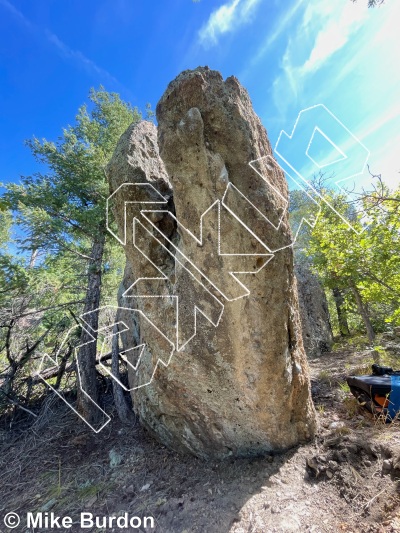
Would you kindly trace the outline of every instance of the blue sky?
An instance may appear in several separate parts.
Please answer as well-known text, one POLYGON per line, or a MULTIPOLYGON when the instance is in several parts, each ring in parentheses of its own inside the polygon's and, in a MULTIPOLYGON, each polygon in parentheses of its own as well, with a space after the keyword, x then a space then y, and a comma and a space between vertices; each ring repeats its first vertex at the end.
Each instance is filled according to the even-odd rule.
POLYGON ((399 183, 400 173, 400 33, 397 26, 400 19, 400 1, 388 0, 381 8, 367 9, 367 0, 353 3, 349 0, 202 0, 195 2, 188 0, 93 0, 61 2, 57 0, 0 0, 0 182, 17 181, 20 175, 31 174, 39 169, 22 141, 33 136, 55 140, 63 126, 73 122, 77 109, 86 100, 90 87, 104 85, 107 90, 119 92, 123 98, 143 109, 147 101, 154 107, 168 84, 181 70, 203 65, 219 70, 226 77, 233 74, 245 85, 274 146, 282 129, 290 134, 300 110, 322 103, 370 150, 369 162, 373 171, 383 174, 384 179, 393 185, 399 183))

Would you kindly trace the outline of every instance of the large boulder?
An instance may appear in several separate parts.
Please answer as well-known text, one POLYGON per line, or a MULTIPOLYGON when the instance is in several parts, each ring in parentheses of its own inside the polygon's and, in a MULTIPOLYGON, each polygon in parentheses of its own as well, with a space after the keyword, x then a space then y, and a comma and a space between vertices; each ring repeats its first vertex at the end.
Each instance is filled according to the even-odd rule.
POLYGON ((292 239, 286 212, 288 190, 284 176, 274 161, 266 132, 254 111, 247 92, 233 76, 224 81, 219 73, 206 67, 183 72, 169 85, 157 106, 158 129, 147 121, 131 127, 122 136, 107 170, 120 241, 125 243, 126 263, 124 278, 119 295, 120 316, 126 330, 121 334, 123 347, 130 364, 130 378, 134 408, 142 423, 163 443, 177 451, 188 451, 201 457, 249 456, 284 450, 312 437, 315 431, 315 414, 311 399, 307 363, 303 346, 293 262, 292 239), (260 158, 256 173, 248 163, 260 158), (143 351, 133 348, 144 344, 143 351))
POLYGON ((333 335, 331 327, 328 305, 325 293, 316 275, 313 274, 307 264, 295 264, 295 271, 297 282, 303 342, 306 353, 308 357, 317 357, 326 352, 330 352, 333 342, 333 335))

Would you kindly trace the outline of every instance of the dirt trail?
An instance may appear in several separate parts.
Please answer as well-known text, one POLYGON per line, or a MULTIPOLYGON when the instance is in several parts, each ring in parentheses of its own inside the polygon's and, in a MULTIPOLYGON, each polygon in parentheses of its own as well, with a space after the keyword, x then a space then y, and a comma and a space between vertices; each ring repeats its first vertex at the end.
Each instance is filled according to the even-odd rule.
MULTIPOLYGON (((98 516, 110 515, 127 512, 132 516, 154 516, 156 528, 128 528, 123 531, 155 531, 161 533, 192 533, 346 532, 400 532, 400 498, 397 479, 400 475, 400 439, 398 423, 386 425, 376 421, 359 407, 343 385, 346 374, 358 373, 370 363, 371 351, 350 349, 324 355, 310 362, 313 396, 319 419, 320 431, 314 442, 274 457, 232 460, 221 463, 205 462, 189 456, 179 456, 156 442, 138 425, 127 429, 115 419, 98 435, 89 433, 61 403, 49 400, 41 416, 32 427, 0 428, 2 482, 0 493, 0 518, 11 510, 22 514, 41 510, 72 517, 77 524, 80 511, 89 511, 98 516)), ((90 531, 75 524, 68 532, 90 531)), ((34 531, 21 526, 16 530, 26 533, 34 531)), ((95 531, 122 531, 115 527, 95 531)), ((0 523, 0 532, 11 531, 0 523)))

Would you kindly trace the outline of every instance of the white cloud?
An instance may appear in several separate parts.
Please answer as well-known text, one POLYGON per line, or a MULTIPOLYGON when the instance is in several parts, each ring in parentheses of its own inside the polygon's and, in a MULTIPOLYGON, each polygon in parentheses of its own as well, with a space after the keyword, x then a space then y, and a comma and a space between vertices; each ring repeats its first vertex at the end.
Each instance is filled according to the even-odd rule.
POLYGON ((97 65, 95 62, 86 57, 83 53, 78 50, 74 50, 59 39, 57 35, 46 29, 44 30, 32 22, 20 11, 11 3, 7 0, 0 0, 0 6, 2 6, 6 9, 21 23, 31 32, 41 38, 42 40, 44 35, 47 40, 58 52, 61 56, 74 62, 78 67, 83 68, 90 74, 94 74, 106 80, 115 84, 120 85, 118 81, 106 70, 97 65))
POLYGON ((305 2, 305 0, 297 0, 287 10, 285 7, 284 14, 278 20, 272 32, 273 33, 268 34, 266 38, 259 48, 257 52, 250 62, 250 66, 252 67, 260 61, 269 50, 273 44, 288 28, 293 22, 293 18, 296 14, 299 9, 305 2))
MULTIPOLYGON (((400 15, 400 3, 387 0, 384 9, 375 10, 369 24, 365 24, 363 31, 359 33, 354 41, 353 53, 349 54, 345 63, 335 75, 335 83, 338 84, 347 78, 349 79, 356 73, 360 77, 359 82, 359 88, 362 95, 375 92, 380 90, 379 85, 388 87, 393 94, 397 91, 400 83, 400 71, 393 66, 399 62, 400 42, 398 28, 398 22, 400 15)), ((388 105, 391 105, 398 100, 394 94, 390 98, 386 98, 388 105)))
POLYGON ((267 110, 270 115, 278 115, 281 121, 280 127, 289 131, 299 110, 323 102, 361 141, 371 152, 370 161, 372 170, 382 173, 383 179, 393 186, 400 183, 400 158, 398 154, 400 121, 400 107, 398 99, 398 88, 400 84, 400 72, 396 67, 400 59, 400 34, 398 30, 398 22, 400 15, 400 2, 388 0, 380 9, 368 10, 365 2, 352 3, 348 0, 310 0, 297 19, 288 25, 286 46, 281 53, 280 71, 273 82, 272 91, 275 111, 267 110))
MULTIPOLYGON (((301 0, 296 8, 304 6, 299 23, 289 21, 288 32, 290 36, 281 60, 281 71, 276 78, 273 84, 273 96, 275 104, 281 114, 285 114, 290 104, 295 106, 299 104, 297 97, 301 100, 307 87, 310 94, 310 81, 328 62, 331 57, 342 49, 347 50, 346 46, 362 33, 362 28, 370 14, 364 2, 354 3, 347 0, 339 0, 335 2, 331 0, 312 0, 306 5, 301 0)), ((335 85, 352 61, 351 57, 343 64, 339 73, 335 67, 335 85)), ((312 92, 316 97, 318 93, 323 93, 320 80, 313 88, 312 92)), ((324 101, 324 95, 320 95, 314 103, 324 101)), ((324 78, 321 83, 326 91, 324 78)), ((332 89, 331 82, 328 88, 332 89)))
MULTIPOLYGON (((352 35, 357 32, 368 17, 368 11, 362 3, 356 4, 347 1, 343 6, 339 5, 339 10, 333 10, 332 1, 328 0, 324 2, 321 2, 315 7, 318 12, 326 21, 316 36, 314 46, 310 53, 308 58, 300 69, 305 73, 315 71, 336 52, 346 45, 352 35), (326 10, 322 9, 326 6, 326 10)), ((312 24, 313 18, 308 9, 303 20, 303 28, 307 28, 312 24)))
POLYGON ((12 4, 6 0, 0 0, 0 5, 7 9, 8 11, 24 25, 30 29, 33 29, 33 26, 31 22, 12 4))
POLYGON ((62 56, 73 61, 81 67, 91 74, 96 74, 113 83, 118 84, 118 80, 107 71, 88 58, 80 51, 71 49, 70 47, 60 40, 58 36, 48 30, 45 30, 45 34, 49 42, 60 52, 62 56))
POLYGON ((218 38, 223 34, 234 31, 241 26, 249 22, 256 7, 262 0, 230 0, 232 1, 224 4, 212 12, 206 24, 203 25, 198 34, 200 43, 205 47, 209 47, 218 43, 218 38))

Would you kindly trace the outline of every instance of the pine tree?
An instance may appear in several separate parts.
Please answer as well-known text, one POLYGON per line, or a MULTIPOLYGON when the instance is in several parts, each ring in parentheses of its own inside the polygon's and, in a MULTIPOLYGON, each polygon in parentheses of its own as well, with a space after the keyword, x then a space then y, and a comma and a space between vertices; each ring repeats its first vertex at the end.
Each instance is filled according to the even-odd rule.
MULTIPOLYGON (((113 242, 106 231, 106 200, 108 196, 108 186, 104 171, 120 136, 132 122, 138 122, 141 118, 140 112, 121 100, 118 94, 106 92, 102 87, 98 90, 91 89, 89 97, 89 108, 85 105, 79 109, 75 125, 66 127, 56 142, 34 138, 26 143, 37 160, 45 165, 47 172, 21 178, 21 184, 9 184, 4 199, 9 207, 17 213, 17 221, 24 231, 25 237, 19 241, 22 248, 41 257, 41 266, 64 267, 67 279, 73 264, 76 269, 68 283, 82 286, 82 276, 86 277, 83 311, 91 317, 90 327, 96 332, 98 323, 98 313, 94 312, 100 305, 104 269, 111 261, 113 242)), ((81 346, 78 356, 81 371, 82 387, 95 402, 98 398, 95 364, 96 354, 96 342, 89 342, 88 332, 83 328, 79 342, 81 346)), ((89 399, 78 389, 78 409, 87 421, 94 422, 95 412, 89 399)))

